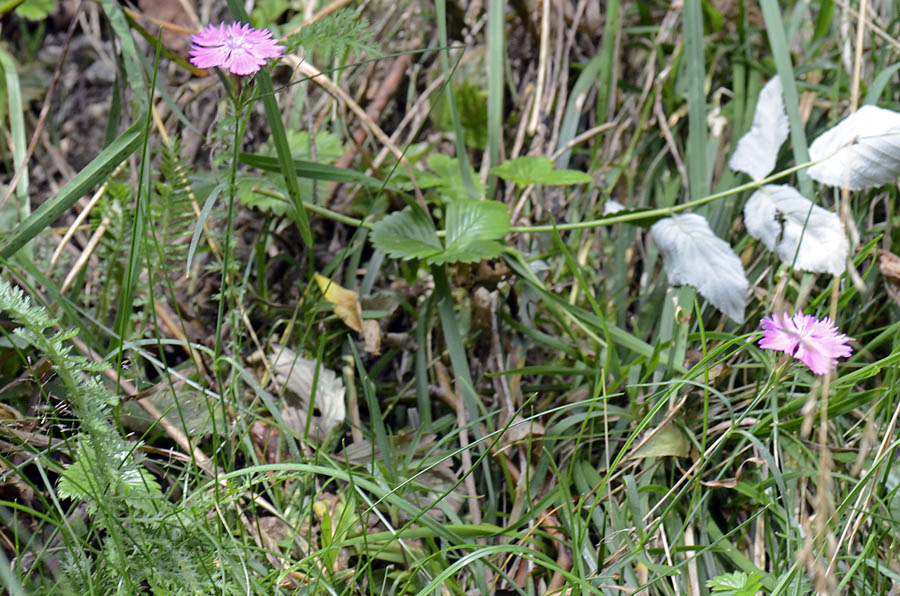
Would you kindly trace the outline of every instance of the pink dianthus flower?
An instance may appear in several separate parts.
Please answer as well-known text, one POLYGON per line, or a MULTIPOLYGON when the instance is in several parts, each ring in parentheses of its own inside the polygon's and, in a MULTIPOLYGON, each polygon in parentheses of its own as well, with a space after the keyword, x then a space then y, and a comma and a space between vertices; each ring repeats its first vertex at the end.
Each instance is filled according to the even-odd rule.
POLYGON ((784 352, 804 362, 815 374, 824 375, 835 367, 837 363, 836 358, 849 356, 853 350, 847 343, 850 338, 839 332, 833 322, 828 318, 820 320, 799 311, 791 317, 785 313, 765 317, 760 321, 765 333, 759 343, 760 347, 784 352))
POLYGON ((234 23, 227 25, 223 23, 218 26, 210 24, 205 30, 191 37, 193 44, 190 51, 191 61, 196 67, 206 69, 216 67, 222 67, 237 75, 246 75, 255 73, 266 63, 266 59, 280 57, 284 49, 282 45, 276 44, 271 32, 266 29, 255 29, 246 24, 234 23))

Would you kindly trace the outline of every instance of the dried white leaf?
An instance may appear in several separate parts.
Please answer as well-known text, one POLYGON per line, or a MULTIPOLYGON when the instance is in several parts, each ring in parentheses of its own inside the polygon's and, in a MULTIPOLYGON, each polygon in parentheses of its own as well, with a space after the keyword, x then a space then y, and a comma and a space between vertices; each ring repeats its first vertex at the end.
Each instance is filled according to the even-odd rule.
POLYGON ((604 216, 614 214, 618 212, 622 211, 626 209, 626 207, 617 201, 613 200, 607 200, 604 204, 602 215, 604 216))
MULTIPOLYGON (((313 380, 317 365, 316 361, 302 358, 289 348, 273 344, 272 350, 265 358, 271 373, 271 380, 278 390, 284 389, 284 405, 282 415, 286 423, 294 432, 301 434, 305 431, 311 398, 313 380)), ((342 379, 332 370, 319 365, 314 407, 321 415, 313 417, 314 426, 321 431, 320 437, 324 439, 333 428, 344 422, 346 416, 345 391, 342 379)), ((258 352, 251 357, 251 362, 262 362, 263 356, 258 352)))
POLYGON ((749 285, 740 260, 728 244, 713 233, 706 219, 696 214, 684 214, 662 219, 651 226, 651 236, 663 253, 665 269, 669 280, 673 285, 686 284, 693 286, 713 305, 736 322, 743 322, 747 293, 749 285))
POLYGON ((755 181, 763 180, 775 167, 778 151, 789 134, 789 122, 785 110, 780 78, 776 76, 767 83, 760 92, 757 102, 751 129, 739 140, 737 148, 729 162, 729 168, 746 173, 755 181))
POLYGON ((744 223, 749 233, 761 241, 770 250, 776 253, 783 262, 795 264, 797 268, 807 271, 828 273, 838 275, 845 271, 849 243, 836 214, 813 204, 794 188, 786 185, 767 185, 762 187, 750 197, 744 208, 744 223))
POLYGON ((819 182, 830 186, 858 190, 877 186, 896 181, 900 176, 900 113, 867 104, 818 137, 809 148, 810 159, 819 162, 807 169, 810 177, 819 182))

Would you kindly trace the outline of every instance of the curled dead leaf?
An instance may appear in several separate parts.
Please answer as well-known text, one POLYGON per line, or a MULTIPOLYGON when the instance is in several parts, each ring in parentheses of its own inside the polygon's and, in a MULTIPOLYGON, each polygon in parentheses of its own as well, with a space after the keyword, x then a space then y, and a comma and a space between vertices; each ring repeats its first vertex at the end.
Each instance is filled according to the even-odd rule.
POLYGON ((700 481, 701 485, 709 487, 724 488, 732 489, 736 487, 741 478, 744 465, 748 463, 753 463, 759 466, 765 465, 765 460, 758 457, 752 457, 742 461, 735 475, 735 477, 721 480, 705 481, 700 481))

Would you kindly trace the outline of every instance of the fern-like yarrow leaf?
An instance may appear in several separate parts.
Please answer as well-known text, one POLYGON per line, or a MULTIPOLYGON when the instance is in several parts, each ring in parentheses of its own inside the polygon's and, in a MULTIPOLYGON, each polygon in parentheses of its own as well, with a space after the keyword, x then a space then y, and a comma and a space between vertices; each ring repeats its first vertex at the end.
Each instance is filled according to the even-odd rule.
POLYGON ((289 37, 286 42, 288 52, 294 51, 298 47, 302 47, 308 51, 317 51, 326 54, 334 54, 339 55, 345 52, 360 55, 364 54, 376 58, 381 57, 381 53, 376 45, 369 43, 374 34, 365 18, 357 15, 355 11, 344 9, 325 16, 301 28, 299 32, 289 37))

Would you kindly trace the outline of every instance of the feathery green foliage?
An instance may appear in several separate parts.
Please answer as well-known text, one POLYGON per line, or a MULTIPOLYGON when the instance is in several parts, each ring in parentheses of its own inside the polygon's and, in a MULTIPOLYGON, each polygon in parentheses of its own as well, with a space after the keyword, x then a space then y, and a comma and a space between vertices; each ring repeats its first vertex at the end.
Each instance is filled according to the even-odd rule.
POLYGON ((353 10, 341 9, 302 27, 298 33, 287 39, 287 46, 290 51, 302 46, 308 50, 318 52, 325 56, 339 56, 355 54, 358 56, 367 55, 373 58, 381 57, 381 53, 376 45, 369 43, 373 36, 373 32, 366 18, 358 15, 353 10))
POLYGON ((156 264, 163 269, 177 269, 177 265, 185 262, 188 246, 187 240, 191 234, 191 227, 196 217, 193 210, 191 180, 193 178, 191 166, 181 157, 182 147, 180 140, 176 137, 169 143, 162 144, 158 150, 160 179, 156 181, 150 200, 149 215, 154 225, 152 230, 159 245, 164 248, 165 263, 156 264))

